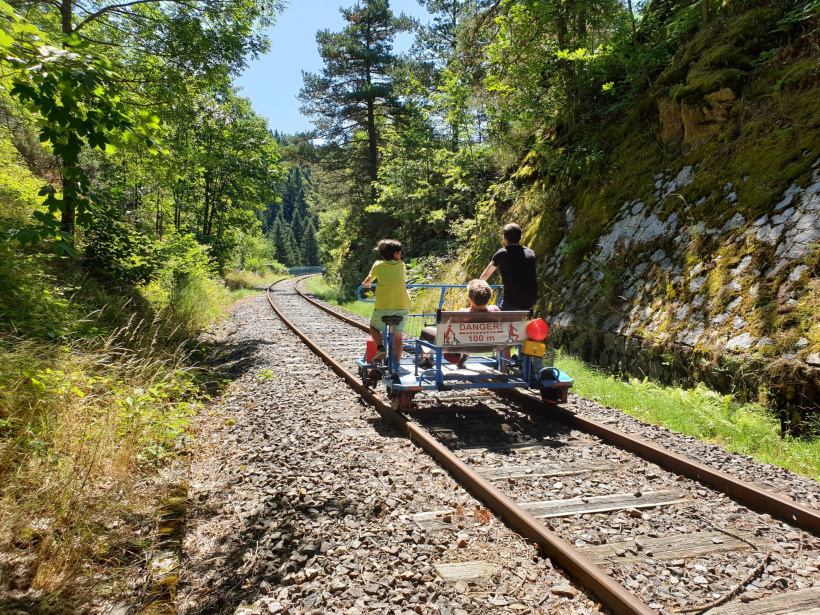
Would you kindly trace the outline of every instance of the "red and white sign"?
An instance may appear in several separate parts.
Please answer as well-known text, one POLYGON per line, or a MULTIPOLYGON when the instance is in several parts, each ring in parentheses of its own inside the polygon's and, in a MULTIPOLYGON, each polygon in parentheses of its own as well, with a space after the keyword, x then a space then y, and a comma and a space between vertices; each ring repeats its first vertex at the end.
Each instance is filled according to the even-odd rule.
POLYGON ((484 346, 490 345, 494 346, 519 344, 527 339, 525 331, 527 321, 513 322, 451 322, 438 323, 436 335, 436 345, 440 347, 449 347, 456 346, 460 347, 473 345, 484 346))

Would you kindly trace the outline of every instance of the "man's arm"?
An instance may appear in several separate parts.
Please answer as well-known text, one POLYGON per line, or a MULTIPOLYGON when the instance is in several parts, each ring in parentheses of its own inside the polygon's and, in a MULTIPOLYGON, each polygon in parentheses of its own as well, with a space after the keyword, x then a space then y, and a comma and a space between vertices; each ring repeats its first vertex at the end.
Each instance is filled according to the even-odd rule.
POLYGON ((486 268, 482 274, 481 273, 480 279, 485 281, 489 279, 490 277, 495 271, 498 268, 491 262, 486 268))
POLYGON ((371 286, 371 277, 368 275, 364 281, 362 282, 362 286, 366 288, 370 288, 371 286))

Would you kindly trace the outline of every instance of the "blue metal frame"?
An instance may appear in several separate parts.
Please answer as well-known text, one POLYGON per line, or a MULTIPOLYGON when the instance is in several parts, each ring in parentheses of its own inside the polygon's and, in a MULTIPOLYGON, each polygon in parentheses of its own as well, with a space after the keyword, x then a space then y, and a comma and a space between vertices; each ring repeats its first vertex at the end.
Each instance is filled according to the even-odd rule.
MULTIPOLYGON (((494 373, 465 374, 461 371, 456 374, 447 374, 443 367, 445 360, 442 348, 420 339, 406 340, 402 350, 414 355, 403 367, 413 367, 413 378, 395 376, 397 368, 393 350, 394 346, 392 327, 386 326, 383 332, 387 357, 384 365, 372 365, 366 362, 366 356, 356 362, 361 370, 378 370, 390 392, 416 392, 424 390, 498 389, 513 388, 557 389, 570 387, 574 381, 566 373, 552 366, 540 367, 533 357, 523 354, 521 345, 510 347, 517 350, 517 355, 505 356, 503 351, 497 351, 491 357, 479 356, 470 356, 466 363, 471 367, 484 367, 493 369, 494 373), (420 369, 418 363, 423 348, 428 349, 434 362, 434 368, 420 369)), ((407 288, 429 288, 440 289, 439 310, 443 305, 446 292, 450 289, 465 289, 467 285, 450 285, 416 284, 407 288)), ((357 290, 357 297, 364 302, 374 302, 362 297, 363 286, 357 290)), ((411 318, 435 316, 434 314, 412 314, 411 318)), ((497 290, 501 286, 491 286, 497 290)))
MULTIPOLYGON (((468 285, 451 285, 429 284, 409 284, 405 286, 409 289, 431 289, 433 288, 441 290, 439 301, 439 309, 442 309, 446 292, 451 289, 466 289, 468 285)), ((361 302, 374 303, 376 299, 367 299, 362 296, 362 291, 367 291, 376 288, 378 284, 374 282, 369 289, 359 285, 357 292, 357 297, 361 302)), ((489 285, 493 290, 500 291, 503 287, 499 285, 489 285)), ((419 314, 422 316, 432 316, 435 314, 419 314)))

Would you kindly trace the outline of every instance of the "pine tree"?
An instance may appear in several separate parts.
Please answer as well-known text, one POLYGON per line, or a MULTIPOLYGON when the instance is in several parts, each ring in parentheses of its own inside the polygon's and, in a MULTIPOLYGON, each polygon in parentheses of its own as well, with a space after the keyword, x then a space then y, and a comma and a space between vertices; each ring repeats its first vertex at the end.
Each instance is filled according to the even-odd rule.
POLYGON ((348 24, 340 33, 333 33, 328 30, 319 31, 316 37, 324 64, 321 74, 303 73, 304 86, 298 95, 302 103, 301 111, 309 116, 318 130, 317 134, 333 145, 344 146, 357 142, 361 143, 360 147, 346 148, 342 161, 358 175, 354 178, 362 193, 368 193, 371 203, 375 200, 375 183, 378 178, 378 151, 384 121, 397 115, 400 104, 393 90, 391 72, 396 60, 392 52, 392 42, 395 34, 411 27, 408 20, 394 17, 387 0, 360 0, 350 9, 339 9, 348 24), (363 134, 365 139, 359 139, 357 134, 363 134))
POLYGON ((272 229, 277 218, 281 215, 282 205, 280 201, 274 201, 274 202, 266 204, 264 212, 262 216, 263 233, 268 234, 272 229))
POLYGON ((305 266, 317 266, 321 264, 319 257, 319 249, 316 237, 316 230, 312 219, 309 220, 303 231, 301 238, 300 246, 302 254, 302 261, 305 266))
POLYGON ((300 210, 303 219, 306 210, 305 189, 305 184, 303 175, 301 169, 297 166, 292 166, 288 171, 288 175, 282 190, 282 206, 284 220, 289 223, 292 223, 294 212, 300 210))
POLYGON ((300 249, 291 227, 287 225, 283 225, 282 229, 283 233, 283 242, 287 247, 289 267, 297 267, 302 265, 302 258, 300 249))
POLYGON ((299 266, 301 262, 301 255, 291 228, 284 220, 281 214, 275 220, 270 232, 270 236, 273 240, 276 253, 277 260, 288 267, 292 267, 299 266))
POLYGON ((297 238, 297 243, 301 242, 302 233, 303 233, 305 226, 302 215, 298 208, 294 210, 293 217, 291 224, 291 228, 293 232, 295 238, 297 238))

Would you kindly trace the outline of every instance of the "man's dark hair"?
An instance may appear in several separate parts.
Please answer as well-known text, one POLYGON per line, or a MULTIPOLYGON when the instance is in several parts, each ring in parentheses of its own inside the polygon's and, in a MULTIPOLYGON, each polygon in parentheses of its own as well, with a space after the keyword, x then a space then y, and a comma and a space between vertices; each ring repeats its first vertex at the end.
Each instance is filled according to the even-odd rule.
POLYGON ((483 306, 487 305, 492 297, 493 291, 491 287, 483 280, 474 279, 469 282, 467 290, 469 298, 478 306, 483 306))
POLYGON ((401 243, 395 240, 387 239, 383 239, 378 242, 377 247, 380 255, 382 259, 387 261, 394 260, 395 254, 401 251, 402 247, 401 243))
POLYGON ((517 244, 520 242, 522 233, 520 226, 514 223, 512 223, 505 226, 503 230, 503 236, 507 241, 509 243, 513 244, 517 244))

